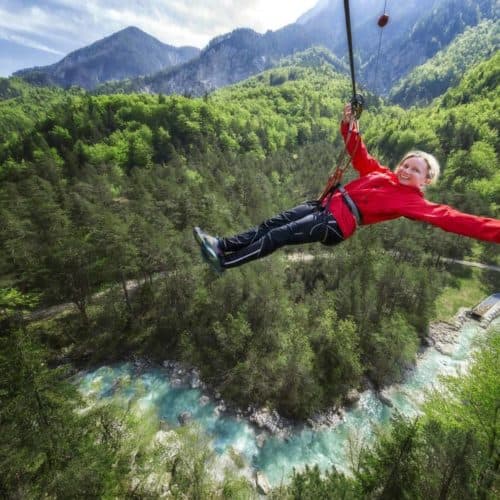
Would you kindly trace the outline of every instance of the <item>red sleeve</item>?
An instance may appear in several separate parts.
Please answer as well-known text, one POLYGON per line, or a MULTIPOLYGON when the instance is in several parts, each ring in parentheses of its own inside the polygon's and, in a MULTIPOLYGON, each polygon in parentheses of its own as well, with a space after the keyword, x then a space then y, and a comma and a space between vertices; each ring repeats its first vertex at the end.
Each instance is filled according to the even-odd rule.
POLYGON ((387 172, 389 169, 380 165, 378 161, 369 154, 357 130, 353 130, 349 133, 349 124, 342 122, 340 129, 348 152, 351 157, 353 167, 359 172, 360 176, 363 176, 375 171, 387 172))
POLYGON ((402 208, 402 215, 409 218, 429 223, 446 231, 485 241, 500 243, 500 220, 496 219, 478 216, 461 212, 449 206, 442 204, 436 204, 419 197, 412 200, 402 208))

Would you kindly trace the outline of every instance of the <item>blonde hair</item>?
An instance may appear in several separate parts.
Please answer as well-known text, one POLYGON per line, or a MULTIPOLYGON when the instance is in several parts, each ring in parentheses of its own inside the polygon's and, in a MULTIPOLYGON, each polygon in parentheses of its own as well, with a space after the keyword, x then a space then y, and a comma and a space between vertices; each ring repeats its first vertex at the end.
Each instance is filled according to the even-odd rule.
POLYGON ((406 153, 400 161, 398 165, 400 165, 406 160, 410 158, 415 157, 422 158, 426 162, 428 170, 427 174, 427 178, 430 179, 430 184, 435 184, 439 178, 440 172, 440 166, 438 160, 432 155, 428 153, 421 151, 417 150, 413 150, 406 153))

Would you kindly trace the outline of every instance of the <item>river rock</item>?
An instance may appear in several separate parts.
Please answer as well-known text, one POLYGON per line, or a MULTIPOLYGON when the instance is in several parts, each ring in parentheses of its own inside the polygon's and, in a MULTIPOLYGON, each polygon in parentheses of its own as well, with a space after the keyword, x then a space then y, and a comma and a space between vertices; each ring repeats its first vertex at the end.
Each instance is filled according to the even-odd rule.
POLYGON ((437 342, 434 347, 439 352, 444 355, 448 356, 452 356, 455 350, 456 345, 452 344, 447 344, 439 342, 437 342))
POLYGON ((431 347, 435 345, 435 340, 430 336, 424 336, 422 339, 422 345, 426 347, 431 347))
POLYGON ((250 416, 249 420, 260 428, 268 430, 272 434, 276 434, 280 431, 279 420, 279 415, 275 412, 271 412, 268 408, 264 407, 264 408, 254 410, 250 416))
POLYGON ((358 401, 359 401, 360 397, 358 390, 353 388, 354 389, 350 389, 345 397, 345 400, 348 405, 352 405, 358 401))
POLYGON ((200 406, 205 406, 210 402, 210 398, 208 396, 204 395, 203 395, 199 398, 199 402, 200 406))
POLYGON ((333 406, 323 411, 318 413, 317 413, 307 420, 308 425, 315 431, 324 430, 336 425, 342 421, 343 417, 343 409, 333 406))
POLYGON ((272 489, 268 479, 267 478, 263 472, 257 470, 255 479, 258 492, 263 495, 268 495, 271 491, 272 489))
POLYGON ((383 390, 382 390, 377 393, 377 395, 378 399, 385 405, 391 408, 393 407, 393 405, 392 401, 385 391, 383 390))
POLYGON ((185 425, 191 421, 192 419, 192 415, 191 413, 187 411, 183 411, 177 416, 178 420, 181 425, 185 425))
POLYGON ((449 322, 443 321, 431 323, 429 330, 429 337, 436 343, 455 343, 458 335, 458 329, 456 325, 449 322))
POLYGON ((470 319, 469 317, 470 309, 464 307, 460 307, 458 311, 454 318, 454 322, 458 330, 464 323, 470 319))
POLYGON ((263 448, 267 440, 267 437, 265 433, 259 433, 256 437, 256 443, 258 448, 263 448))
POLYGON ((225 400, 220 400, 218 403, 216 408, 219 414, 223 413, 227 411, 227 407, 225 402, 223 401, 225 400))
POLYGON ((271 418, 271 413, 268 408, 264 407, 259 409, 253 409, 253 410, 250 416, 250 421, 254 423, 257 427, 262 428, 267 425, 271 418))
POLYGON ((189 384, 192 389, 195 389, 200 388, 202 384, 198 373, 196 370, 191 371, 190 380, 189 384))

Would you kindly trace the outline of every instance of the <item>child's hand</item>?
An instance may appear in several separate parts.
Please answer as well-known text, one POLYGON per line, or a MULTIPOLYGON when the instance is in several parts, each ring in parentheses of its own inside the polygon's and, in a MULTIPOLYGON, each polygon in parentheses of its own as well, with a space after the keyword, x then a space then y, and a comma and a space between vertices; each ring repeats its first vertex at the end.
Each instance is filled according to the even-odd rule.
POLYGON ((345 123, 350 123, 352 119, 352 108, 350 103, 346 103, 344 107, 343 112, 342 121, 345 123))

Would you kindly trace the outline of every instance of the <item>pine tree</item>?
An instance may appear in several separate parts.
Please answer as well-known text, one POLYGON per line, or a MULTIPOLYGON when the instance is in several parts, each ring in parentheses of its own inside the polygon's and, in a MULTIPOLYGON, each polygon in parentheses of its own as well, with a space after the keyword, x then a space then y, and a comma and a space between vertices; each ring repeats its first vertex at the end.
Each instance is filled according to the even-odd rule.
POLYGON ((47 351, 36 339, 23 320, 22 309, 29 305, 30 299, 14 291, 3 290, 0 294, 0 423, 2 430, 0 445, 0 493, 9 498, 38 498, 42 497, 69 498, 94 498, 99 496, 104 486, 111 460, 110 449, 100 445, 99 427, 92 413, 86 415, 75 412, 82 404, 75 387, 67 381, 68 371, 65 367, 49 368, 47 351))

